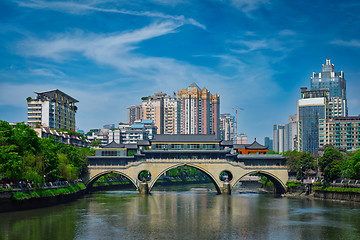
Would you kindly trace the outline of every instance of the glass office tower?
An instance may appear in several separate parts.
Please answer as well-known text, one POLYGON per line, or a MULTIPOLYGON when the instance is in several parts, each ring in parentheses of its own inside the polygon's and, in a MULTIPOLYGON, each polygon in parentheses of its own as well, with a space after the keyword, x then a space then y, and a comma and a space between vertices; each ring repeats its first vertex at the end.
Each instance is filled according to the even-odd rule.
POLYGON ((313 77, 311 79, 311 91, 320 90, 329 90, 329 103, 331 107, 331 117, 343 116, 347 116, 348 112, 346 94, 346 81, 344 77, 344 71, 338 72, 334 72, 334 64, 331 64, 330 59, 327 58, 325 66, 323 63, 321 73, 313 73, 313 77))
POLYGON ((316 154, 320 143, 324 141, 324 139, 321 139, 319 135, 319 130, 325 126, 323 126, 330 113, 328 105, 328 98, 329 92, 328 90, 306 91, 306 88, 301 88, 301 99, 298 100, 298 151, 302 151, 309 152, 312 154, 316 154))

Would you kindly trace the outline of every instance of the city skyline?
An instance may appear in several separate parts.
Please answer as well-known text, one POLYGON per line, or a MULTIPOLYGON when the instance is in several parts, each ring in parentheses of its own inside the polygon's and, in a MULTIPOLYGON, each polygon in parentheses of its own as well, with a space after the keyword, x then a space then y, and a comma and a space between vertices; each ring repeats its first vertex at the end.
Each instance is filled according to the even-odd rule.
POLYGON ((235 114, 230 108, 238 106, 246 110, 239 112, 238 133, 245 132, 251 143, 254 138, 262 139, 266 136, 272 136, 272 128, 274 124, 286 122, 288 116, 296 113, 296 107, 300 87, 308 86, 313 72, 319 72, 326 59, 331 59, 337 72, 344 71, 346 81, 349 116, 360 115, 360 97, 357 92, 360 88, 360 65, 358 60, 360 56, 360 3, 356 1, 306 1, 298 2, 261 0, 197 1, 178 0, 170 1, 155 0, 149 1, 81 1, 76 3, 68 1, 5 1, 0 2, 0 54, 0 119, 11 122, 26 121, 26 98, 37 92, 58 89, 78 99, 77 127, 86 131, 110 123, 127 122, 127 106, 137 104, 141 98, 156 92, 172 93, 194 82, 201 86, 216 92, 221 96, 221 113, 235 114))

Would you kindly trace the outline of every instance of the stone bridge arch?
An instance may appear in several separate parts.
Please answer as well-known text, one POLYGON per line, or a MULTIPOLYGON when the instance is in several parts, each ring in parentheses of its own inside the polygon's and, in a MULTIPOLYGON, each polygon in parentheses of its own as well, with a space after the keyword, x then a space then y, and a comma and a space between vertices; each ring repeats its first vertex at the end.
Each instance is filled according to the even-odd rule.
POLYGON ((94 183, 101 177, 107 174, 114 173, 116 173, 124 177, 130 181, 136 189, 138 189, 138 185, 137 187, 135 180, 133 179, 129 176, 121 171, 117 170, 106 170, 97 174, 87 181, 86 186, 87 189, 91 188, 94 183))
POLYGON ((158 179, 166 172, 172 169, 183 166, 188 166, 196 169, 202 172, 208 176, 211 181, 214 185, 218 193, 221 194, 220 186, 221 188, 220 182, 218 182, 216 177, 213 174, 202 167, 196 164, 186 163, 180 163, 169 166, 168 166, 162 170, 160 172, 153 180, 152 178, 149 186, 149 190, 150 192, 158 179))
POLYGON ((257 173, 266 177, 274 184, 275 191, 277 194, 281 194, 286 193, 286 183, 285 183, 275 175, 272 173, 268 171, 264 170, 253 170, 255 171, 250 171, 244 174, 238 178, 237 179, 232 185, 231 191, 240 180, 247 175, 255 173, 257 173))

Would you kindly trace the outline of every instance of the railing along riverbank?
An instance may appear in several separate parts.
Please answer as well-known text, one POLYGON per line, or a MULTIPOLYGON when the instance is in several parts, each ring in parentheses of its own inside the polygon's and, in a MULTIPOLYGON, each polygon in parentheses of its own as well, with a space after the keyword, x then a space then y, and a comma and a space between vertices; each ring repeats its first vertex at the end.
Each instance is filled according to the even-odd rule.
POLYGON ((82 183, 74 184, 66 183, 68 184, 53 186, 47 186, 46 188, 38 189, 30 189, 29 185, 28 188, 20 191, 17 189, 9 191, 2 191, 0 194, 0 212, 16 211, 23 210, 39 208, 53 206, 59 204, 66 203, 74 200, 80 197, 85 194, 86 190, 86 186, 82 183))

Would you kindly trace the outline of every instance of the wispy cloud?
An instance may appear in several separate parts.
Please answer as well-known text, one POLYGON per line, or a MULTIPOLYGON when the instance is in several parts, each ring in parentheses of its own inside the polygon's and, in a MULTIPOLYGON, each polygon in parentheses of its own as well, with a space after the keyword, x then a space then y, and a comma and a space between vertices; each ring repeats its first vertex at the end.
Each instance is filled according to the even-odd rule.
POLYGON ((260 7, 270 4, 270 1, 268 0, 230 0, 231 5, 239 9, 245 13, 247 13, 247 14, 259 8, 260 7))
POLYGON ((343 46, 350 47, 360 48, 360 40, 353 39, 351 40, 347 40, 349 41, 344 40, 336 39, 338 40, 334 40, 329 43, 331 44, 343 46))
POLYGON ((31 69, 30 68, 29 73, 37 76, 49 77, 54 78, 63 77, 64 75, 64 73, 58 70, 51 69, 45 68, 34 68, 36 69, 31 69))
POLYGON ((118 60, 133 50, 137 48, 136 44, 149 39, 175 32, 181 25, 171 21, 153 24, 137 30, 118 33, 105 34, 85 33, 81 30, 65 33, 55 34, 48 39, 30 38, 22 41, 17 44, 18 54, 27 57, 39 57, 52 59, 57 61, 61 61, 68 58, 68 54, 75 53, 81 53, 86 57, 101 63, 113 65, 117 66, 122 69, 128 67, 130 63, 123 63, 119 64, 118 60))
POLYGON ((38 9, 43 9, 56 11, 65 12, 72 14, 86 14, 90 12, 102 12, 122 14, 130 15, 135 16, 142 16, 161 19, 167 19, 180 22, 184 24, 188 24, 196 26, 203 29, 207 27, 192 18, 187 18, 183 15, 170 15, 158 12, 146 11, 136 11, 124 9, 108 8, 104 8, 96 6, 103 2, 92 1, 83 3, 79 3, 64 1, 52 1, 52 2, 40 0, 31 0, 29 1, 18 1, 19 6, 24 7, 38 9))

